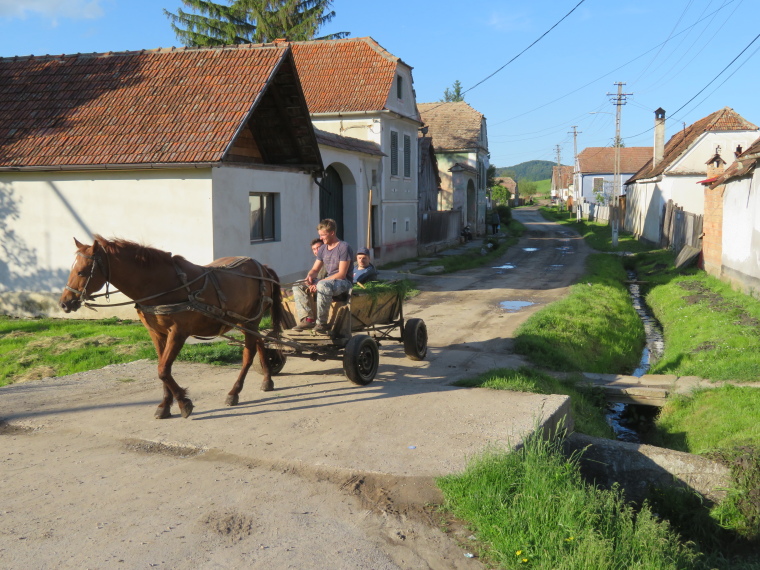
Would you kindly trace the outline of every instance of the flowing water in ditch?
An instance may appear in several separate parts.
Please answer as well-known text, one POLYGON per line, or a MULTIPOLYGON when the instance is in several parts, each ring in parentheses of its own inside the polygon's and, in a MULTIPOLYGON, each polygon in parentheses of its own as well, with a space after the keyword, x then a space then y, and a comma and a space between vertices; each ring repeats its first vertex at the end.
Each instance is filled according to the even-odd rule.
MULTIPOLYGON (((654 362, 662 356, 664 348, 664 339, 661 326, 652 314, 641 294, 636 273, 628 270, 629 290, 632 303, 644 326, 646 341, 638 367, 632 372, 631 376, 640 377, 647 373, 654 362)), ((618 440, 637 443, 641 441, 638 431, 629 419, 631 415, 630 404, 613 403, 608 405, 607 420, 613 429, 618 440)))

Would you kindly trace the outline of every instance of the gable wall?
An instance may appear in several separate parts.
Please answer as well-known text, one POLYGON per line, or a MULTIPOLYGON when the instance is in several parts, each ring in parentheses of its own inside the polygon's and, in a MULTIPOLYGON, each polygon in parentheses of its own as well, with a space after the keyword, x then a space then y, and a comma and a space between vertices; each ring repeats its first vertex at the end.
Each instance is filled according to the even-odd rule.
POLYGON ((726 185, 723 197, 722 257, 721 278, 737 285, 745 292, 760 299, 760 193, 758 189, 760 182, 760 173, 756 170, 753 176, 731 181, 726 185))

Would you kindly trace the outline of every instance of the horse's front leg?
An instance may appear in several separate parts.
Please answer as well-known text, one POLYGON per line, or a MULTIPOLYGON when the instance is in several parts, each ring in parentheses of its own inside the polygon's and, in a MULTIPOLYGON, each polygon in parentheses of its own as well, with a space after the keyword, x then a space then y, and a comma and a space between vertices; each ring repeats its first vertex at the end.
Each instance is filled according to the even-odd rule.
MULTIPOLYGON (((245 340, 243 355, 243 361, 241 369, 237 379, 226 399, 226 405, 231 406, 236 406, 239 402, 239 395, 243 388, 246 377, 254 358, 257 353, 259 358, 263 357, 264 351, 263 342, 260 341, 253 335, 244 332, 245 340)), ((268 372, 265 374, 265 382, 262 385, 262 390, 267 391, 273 390, 273 383, 268 372), (268 384, 266 381, 269 377, 268 384)), ((268 371, 268 367, 267 362, 263 361, 262 368, 268 371)))
MULTIPOLYGON (((172 393, 166 383, 162 383, 164 396, 161 402, 158 406, 154 415, 155 419, 166 419, 171 417, 171 408, 174 398, 172 393)), ((162 361, 164 352, 166 347, 167 335, 156 332, 144 322, 152 340, 157 354, 159 365, 162 361)))
POLYGON ((177 384, 172 375, 172 365, 184 344, 186 340, 187 336, 171 331, 166 339, 166 343, 162 354, 159 358, 158 372, 159 378, 163 383, 164 387, 164 399, 157 409, 155 417, 161 419, 171 417, 170 408, 172 401, 172 395, 176 400, 180 409, 181 415, 185 418, 189 417, 193 410, 193 403, 186 395, 186 389, 182 388, 177 384))

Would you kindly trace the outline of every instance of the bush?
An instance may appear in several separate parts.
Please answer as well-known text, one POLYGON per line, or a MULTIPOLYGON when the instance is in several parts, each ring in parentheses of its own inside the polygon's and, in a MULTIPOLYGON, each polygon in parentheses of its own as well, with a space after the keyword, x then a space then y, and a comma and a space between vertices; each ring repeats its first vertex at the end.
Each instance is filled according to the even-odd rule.
POLYGON ((495 209, 498 213, 502 224, 508 224, 512 219, 511 208, 506 205, 497 205, 495 209))

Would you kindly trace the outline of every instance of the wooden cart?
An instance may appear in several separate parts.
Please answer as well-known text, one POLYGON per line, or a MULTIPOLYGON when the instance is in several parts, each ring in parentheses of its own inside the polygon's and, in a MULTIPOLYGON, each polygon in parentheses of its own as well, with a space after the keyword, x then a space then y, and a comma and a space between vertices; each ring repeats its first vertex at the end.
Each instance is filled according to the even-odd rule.
MULTIPOLYGON (((403 343, 406 356, 413 360, 422 360, 426 357, 428 336, 424 321, 416 318, 405 320, 403 316, 403 292, 388 291, 374 292, 355 289, 350 293, 333 301, 328 322, 331 326, 330 334, 318 334, 311 330, 301 331, 285 330, 281 342, 267 337, 266 350, 271 374, 275 375, 282 371, 288 357, 300 357, 323 361, 330 360, 342 360, 345 376, 356 385, 368 385, 375 377, 379 364, 379 347, 382 341, 397 341, 403 343)), ((289 329, 296 324, 295 305, 292 294, 284 298, 283 305, 285 316, 285 324, 289 329)), ((254 358, 253 369, 262 372, 258 359, 254 358)))

